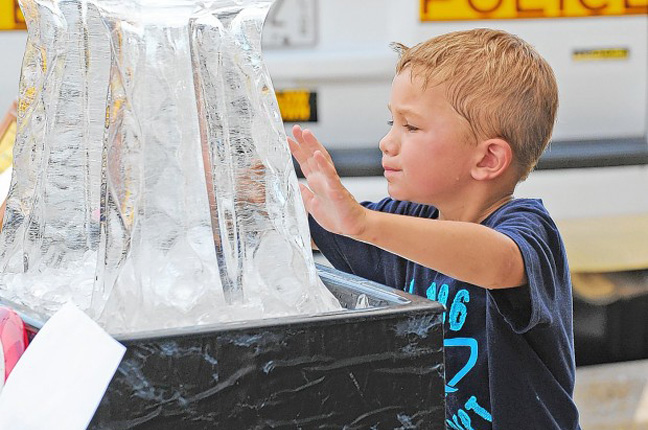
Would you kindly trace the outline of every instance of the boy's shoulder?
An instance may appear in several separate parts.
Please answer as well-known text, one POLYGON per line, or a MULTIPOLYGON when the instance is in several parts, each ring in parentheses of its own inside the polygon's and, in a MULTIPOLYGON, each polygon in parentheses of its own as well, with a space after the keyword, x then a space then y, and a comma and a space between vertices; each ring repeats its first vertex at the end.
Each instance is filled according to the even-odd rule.
POLYGON ((482 224, 508 236, 514 240, 523 253, 527 250, 537 253, 549 252, 557 258, 565 257, 564 243, 556 223, 543 203, 541 199, 522 198, 512 200, 499 208, 487 217, 482 224))
POLYGON ((520 221, 525 220, 541 220, 547 223, 555 229, 555 223, 551 215, 541 199, 531 198, 515 198, 501 206, 487 217, 481 224, 492 227, 505 221, 518 220, 520 221))
POLYGON ((498 212, 507 213, 522 211, 523 212, 533 212, 545 215, 551 217, 542 200, 543 199, 535 198, 513 198, 508 202, 503 205, 494 212, 494 214, 498 212))

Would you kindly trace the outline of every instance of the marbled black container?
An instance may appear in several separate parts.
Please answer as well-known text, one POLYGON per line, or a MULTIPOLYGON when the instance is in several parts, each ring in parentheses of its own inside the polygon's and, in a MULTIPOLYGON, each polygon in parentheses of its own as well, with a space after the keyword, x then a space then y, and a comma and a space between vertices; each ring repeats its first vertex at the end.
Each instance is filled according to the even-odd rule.
POLYGON ((105 430, 134 429, 226 429, 444 429, 444 378, 442 317, 443 307, 439 304, 320 266, 318 272, 324 282, 348 310, 306 318, 300 317, 265 320, 183 330, 169 330, 119 340, 129 348, 99 407, 89 428, 105 430), (363 293, 368 299, 369 308, 353 309, 363 293))

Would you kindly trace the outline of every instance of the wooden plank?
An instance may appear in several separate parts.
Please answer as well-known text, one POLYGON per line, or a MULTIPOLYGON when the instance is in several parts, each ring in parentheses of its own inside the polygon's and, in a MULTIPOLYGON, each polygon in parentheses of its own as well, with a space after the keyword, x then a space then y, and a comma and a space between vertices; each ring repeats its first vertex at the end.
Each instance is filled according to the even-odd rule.
POLYGON ((648 214, 637 214, 635 215, 612 216, 606 217, 562 220, 557 223, 565 244, 572 273, 600 273, 648 269, 648 214))

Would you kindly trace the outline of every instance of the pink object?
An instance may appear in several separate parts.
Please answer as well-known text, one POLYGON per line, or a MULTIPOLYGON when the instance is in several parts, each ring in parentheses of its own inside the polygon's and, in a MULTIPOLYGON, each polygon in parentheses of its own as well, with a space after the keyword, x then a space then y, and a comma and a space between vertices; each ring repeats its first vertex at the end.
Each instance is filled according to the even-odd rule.
POLYGON ((24 352, 28 344, 28 334, 24 323, 20 317, 13 311, 5 307, 0 307, 0 347, 2 350, 4 358, 4 366, 5 372, 3 381, 7 379, 17 362, 24 352))

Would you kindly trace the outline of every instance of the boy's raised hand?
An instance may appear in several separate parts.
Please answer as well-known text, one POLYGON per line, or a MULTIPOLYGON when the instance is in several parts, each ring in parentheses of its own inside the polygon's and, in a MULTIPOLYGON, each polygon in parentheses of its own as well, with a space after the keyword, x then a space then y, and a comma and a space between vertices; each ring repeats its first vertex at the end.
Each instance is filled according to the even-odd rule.
POLYGON ((366 209, 359 204, 342 184, 329 154, 323 146, 309 130, 303 130, 297 125, 292 129, 294 139, 288 138, 289 145, 292 153, 299 164, 309 186, 299 183, 305 208, 323 228, 334 233, 350 236, 358 236, 363 232, 366 213, 366 209))

